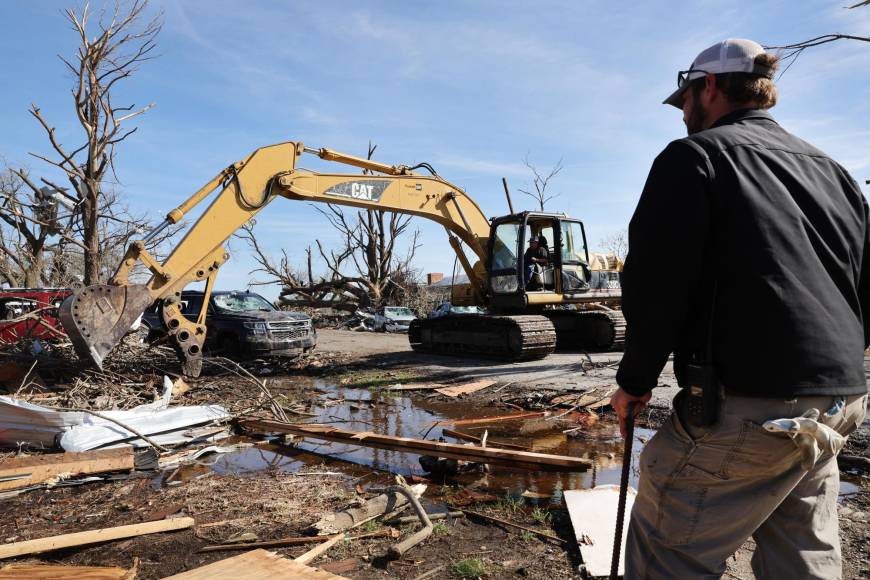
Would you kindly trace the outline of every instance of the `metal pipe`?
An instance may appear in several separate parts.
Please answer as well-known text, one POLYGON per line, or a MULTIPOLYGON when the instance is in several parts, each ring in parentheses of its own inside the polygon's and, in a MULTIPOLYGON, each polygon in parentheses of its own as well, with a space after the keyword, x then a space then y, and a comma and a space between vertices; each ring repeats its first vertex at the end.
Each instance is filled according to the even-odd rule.
POLYGON ((433 525, 428 515, 411 488, 400 479, 397 485, 383 489, 373 490, 370 491, 400 493, 408 499, 424 527, 401 542, 390 547, 388 551, 388 556, 394 559, 400 558, 409 550, 429 537, 433 530, 433 525))
POLYGON ((502 180, 505 193, 510 212, 513 215, 515 212, 513 206, 511 197, 507 181, 505 177, 503 177, 502 180))
POLYGON ((458 212, 467 232, 471 235, 475 234, 474 233, 457 199, 457 195, 454 191, 450 193, 450 198, 453 202, 458 212))
POLYGON ((158 235, 172 223, 165 219, 163 222, 146 235, 143 241, 146 243, 150 241, 158 235))

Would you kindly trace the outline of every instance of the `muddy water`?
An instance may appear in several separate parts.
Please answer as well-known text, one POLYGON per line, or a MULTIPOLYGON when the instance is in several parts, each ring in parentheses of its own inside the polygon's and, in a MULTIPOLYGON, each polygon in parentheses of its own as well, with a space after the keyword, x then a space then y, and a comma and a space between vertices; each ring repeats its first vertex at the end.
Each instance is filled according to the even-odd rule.
MULTIPOLYGON (((561 473, 522 470, 492 466, 488 472, 473 471, 435 478, 439 482, 478 485, 483 488, 517 497, 525 493, 527 499, 560 505, 562 490, 591 488, 597 485, 619 483, 622 465, 622 440, 615 422, 602 420, 582 428, 569 436, 562 431, 579 426, 565 419, 533 418, 480 422, 469 424, 448 424, 452 420, 472 420, 521 412, 475 405, 462 400, 446 400, 443 396, 427 391, 415 392, 359 389, 314 382, 315 395, 311 400, 311 412, 317 416, 298 421, 304 423, 332 424, 341 429, 357 431, 372 431, 380 434, 463 443, 441 432, 446 428, 482 438, 486 432, 490 446, 506 443, 522 446, 530 451, 587 458, 594 462, 588 471, 561 473)), ((289 446, 276 443, 252 446, 229 453, 204 458, 196 465, 183 468, 177 479, 183 480, 213 472, 219 474, 240 474, 272 470, 294 473, 301 471, 325 473, 350 480, 371 476, 371 469, 407 475, 428 475, 419 462, 416 454, 312 440, 289 446)), ((653 430, 637 428, 635 433, 630 484, 637 488, 637 460, 644 445, 654 434, 653 430)), ((841 484, 841 498, 857 493, 860 489, 847 478, 841 484)), ((296 390, 300 384, 272 382, 269 387, 276 392, 296 390)), ((367 477, 369 482, 384 478, 367 477)))
MULTIPOLYGON (((499 442, 522 446, 530 451, 590 458, 595 466, 584 472, 561 473, 514 470, 493 466, 488 473, 475 471, 449 476, 446 481, 460 484, 479 483, 481 487, 515 496, 525 493, 543 496, 539 501, 560 504, 562 490, 588 488, 603 484, 619 484, 623 442, 613 422, 601 422, 585 427, 572 438, 562 432, 578 425, 562 419, 534 418, 484 422, 465 425, 434 425, 439 422, 474 419, 513 414, 517 411, 478 406, 461 400, 449 400, 427 391, 410 392, 358 389, 315 382, 313 386, 317 394, 311 401, 311 412, 317 416, 298 421, 334 425, 339 428, 356 431, 371 431, 388 435, 439 440, 445 427, 481 438, 486 431, 490 446, 498 446, 499 442)), ((311 471, 340 473, 354 479, 370 473, 370 468, 406 475, 426 475, 415 454, 319 441, 311 439, 291 447, 277 444, 256 446, 204 459, 200 465, 184 469, 179 479, 186 479, 211 471, 220 474, 253 472, 274 469, 288 472, 311 471)), ((633 466, 643 445, 654 434, 650 430, 636 429, 633 466)), ((271 382, 269 387, 275 392, 295 390, 296 385, 271 382)), ((632 469, 631 482, 636 487, 637 469, 632 469)), ((445 435, 444 442, 463 443, 445 435)))

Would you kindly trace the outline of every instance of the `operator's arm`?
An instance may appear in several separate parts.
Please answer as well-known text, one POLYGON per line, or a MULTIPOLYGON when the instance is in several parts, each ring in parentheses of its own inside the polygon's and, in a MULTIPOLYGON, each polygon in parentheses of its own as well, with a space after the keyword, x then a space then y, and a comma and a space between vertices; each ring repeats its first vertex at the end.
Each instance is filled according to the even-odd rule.
POLYGON ((617 382, 624 391, 636 397, 646 396, 657 384, 658 378, 686 323, 690 299, 696 291, 702 270, 710 220, 709 197, 706 164, 700 153, 685 143, 674 141, 655 160, 629 227, 629 252, 624 267, 622 283, 622 307, 628 325, 624 354, 617 375, 617 382), (675 258, 680 267, 678 272, 673 269, 675 258))

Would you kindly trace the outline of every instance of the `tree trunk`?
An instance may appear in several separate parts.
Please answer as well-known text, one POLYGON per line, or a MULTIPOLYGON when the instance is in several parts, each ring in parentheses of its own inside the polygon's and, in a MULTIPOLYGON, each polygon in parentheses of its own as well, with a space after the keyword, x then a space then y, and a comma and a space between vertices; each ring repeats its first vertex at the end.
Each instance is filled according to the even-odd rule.
POLYGON ((99 196, 91 193, 92 189, 88 194, 82 210, 83 230, 83 241, 86 248, 84 258, 84 278, 83 282, 85 286, 101 283, 101 261, 99 239, 98 200, 99 196))

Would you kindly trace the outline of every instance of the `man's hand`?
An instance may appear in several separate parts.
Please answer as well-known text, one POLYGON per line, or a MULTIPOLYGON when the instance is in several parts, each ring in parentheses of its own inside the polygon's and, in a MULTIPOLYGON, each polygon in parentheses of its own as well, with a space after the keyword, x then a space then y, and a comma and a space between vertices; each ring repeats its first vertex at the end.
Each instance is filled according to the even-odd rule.
POLYGON ((630 403, 636 403, 634 406, 634 414, 635 416, 644 408, 651 397, 651 391, 639 397, 629 394, 620 387, 612 396, 610 403, 619 418, 620 433, 624 438, 626 434, 626 419, 628 415, 628 408, 630 403))

